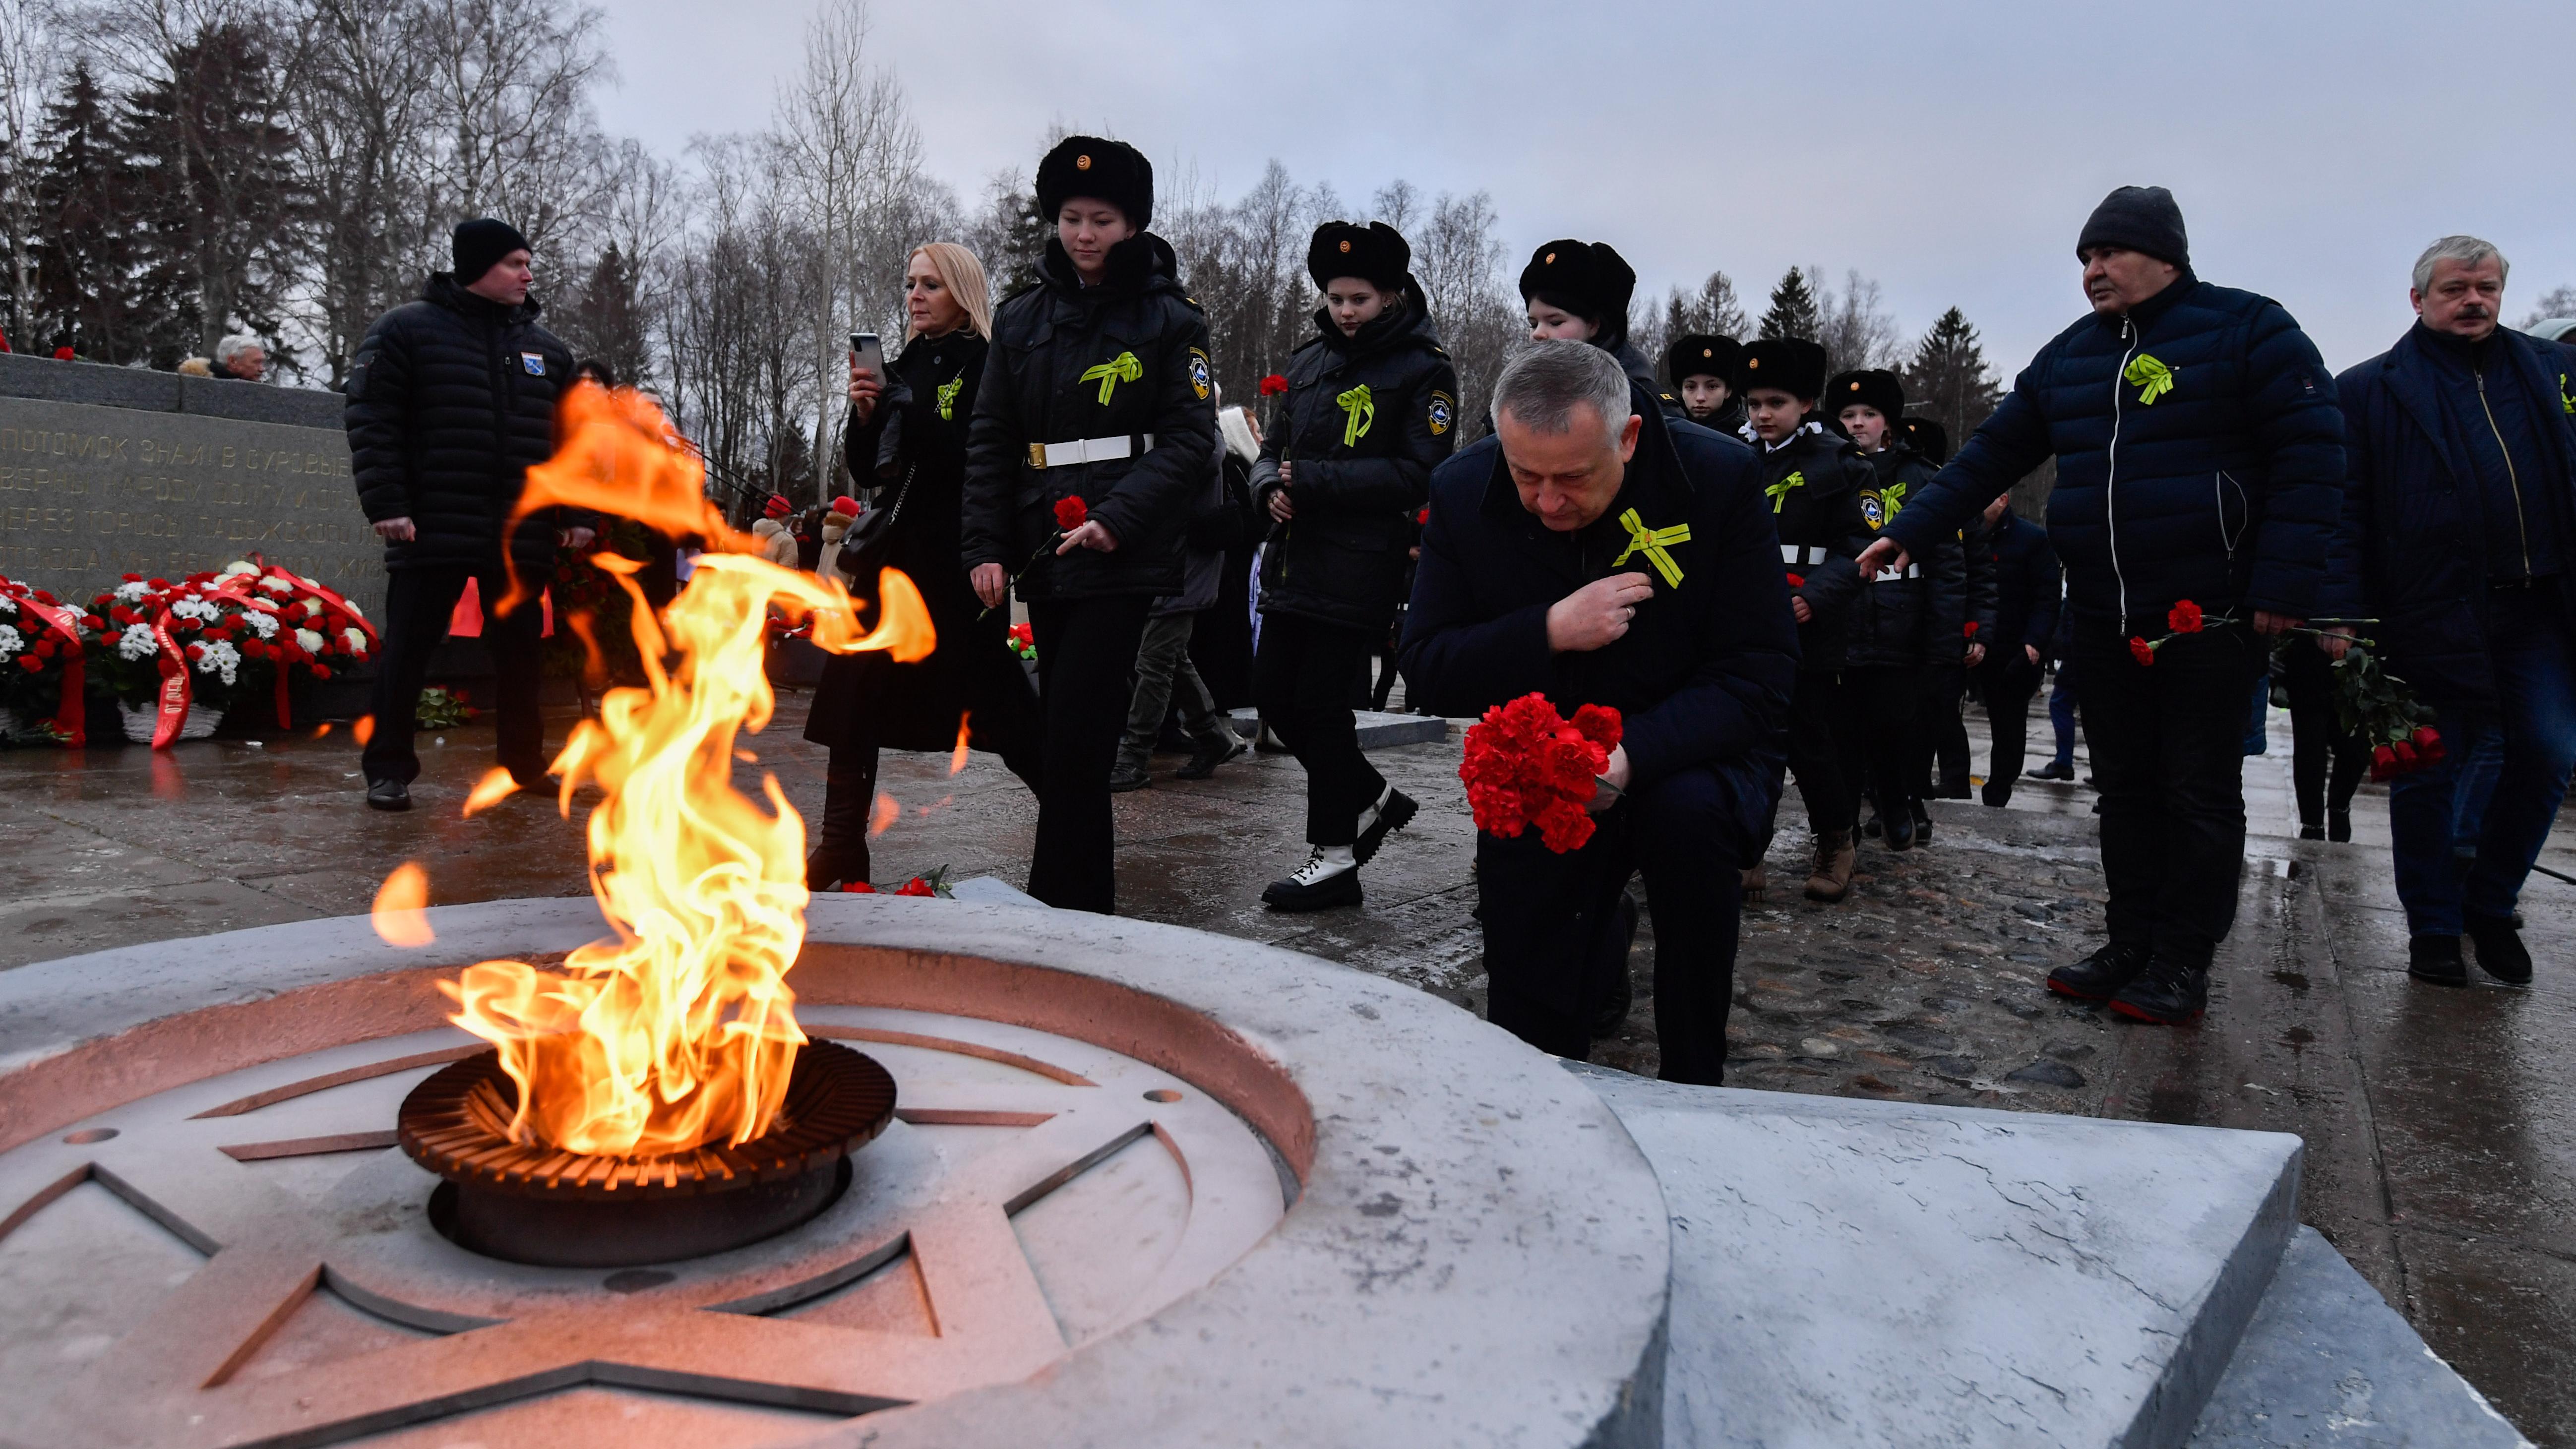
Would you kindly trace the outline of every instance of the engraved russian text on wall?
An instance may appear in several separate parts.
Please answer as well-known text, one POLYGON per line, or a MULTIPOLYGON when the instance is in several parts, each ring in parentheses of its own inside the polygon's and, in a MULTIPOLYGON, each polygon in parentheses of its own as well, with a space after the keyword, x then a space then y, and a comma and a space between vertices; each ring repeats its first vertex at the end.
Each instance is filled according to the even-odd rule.
POLYGON ((175 578, 255 553, 356 599, 371 614, 380 612, 384 591, 382 549, 356 502, 345 437, 327 429, 0 397, 0 573, 81 600, 126 572, 175 578))

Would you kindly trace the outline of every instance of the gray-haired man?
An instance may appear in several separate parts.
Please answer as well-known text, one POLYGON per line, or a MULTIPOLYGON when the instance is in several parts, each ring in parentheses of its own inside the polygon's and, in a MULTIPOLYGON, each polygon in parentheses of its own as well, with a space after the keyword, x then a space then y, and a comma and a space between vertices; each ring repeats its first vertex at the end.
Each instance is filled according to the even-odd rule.
POLYGON ((1781 789, 1781 737, 1799 646, 1770 520, 1745 446, 1698 429, 1668 429, 1653 393, 1629 381, 1612 355, 1578 341, 1543 341, 1516 355, 1495 384, 1496 432, 1438 467, 1400 658, 1411 703, 1442 716, 1469 716, 1536 692, 1568 718, 1587 703, 1618 709, 1624 724, 1591 807, 1596 830, 1578 849, 1551 851, 1535 828, 1511 838, 1479 833, 1477 875, 1493 1021, 1547 1051, 1583 1059, 1596 1011, 1625 981, 1626 881, 1643 869, 1656 932, 1656 1025, 1665 1080, 1720 1083, 1740 902, 1730 883, 1757 845, 1781 789))
POLYGON ((2397 891, 2408 915, 2411 974, 2435 984, 2466 985, 2461 936, 2466 934, 2485 973, 2507 984, 2528 984, 2534 968, 2512 919, 2520 889, 2553 824, 2576 757, 2576 426, 2569 351, 2499 325, 2507 262, 2489 242, 2457 235, 2436 242, 2417 260, 2409 296, 2419 319, 2390 350, 2351 369, 2336 381, 2345 416, 2346 522, 2360 546, 2360 600, 2341 612, 2370 616, 2386 665, 2438 711, 2443 756, 2393 781, 2390 807, 2397 891), (2473 844, 2477 859, 2463 880, 2454 858, 2453 802, 2459 766, 2485 737, 2501 736, 2504 764, 2473 844))

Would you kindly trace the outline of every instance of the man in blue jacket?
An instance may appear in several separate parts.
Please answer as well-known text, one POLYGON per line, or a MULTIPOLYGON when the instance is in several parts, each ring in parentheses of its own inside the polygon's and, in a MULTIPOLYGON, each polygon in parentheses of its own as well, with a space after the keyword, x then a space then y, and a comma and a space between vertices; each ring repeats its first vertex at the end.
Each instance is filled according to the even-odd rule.
POLYGON ((2420 320, 2391 349, 2345 372, 2336 383, 2345 416, 2346 522, 2360 549, 2361 604, 2388 667, 2437 710, 2447 756, 2392 783, 2390 809, 2397 891, 2408 915, 2411 974, 2437 984, 2466 985, 2461 936, 2467 934, 2483 972, 2510 985, 2528 984, 2533 964, 2512 920, 2521 887, 2553 824, 2576 759, 2576 624, 2571 624, 2571 587, 2576 589, 2576 368, 2563 348, 2499 326, 2507 263, 2489 242, 2456 235, 2436 242, 2416 262, 2410 296, 2420 320), (2486 737, 2501 735, 2504 760, 2465 881, 2454 863, 2453 802, 2460 765, 2486 737))
POLYGON ((2273 300, 2201 281, 2190 270, 2183 216, 2165 188, 2121 187, 2091 215, 2076 243, 2092 314, 2050 341, 2017 378, 2012 391, 1937 479, 1873 544, 1862 569, 1902 562, 1966 521, 2053 454, 2059 469, 2047 510, 2050 540, 2068 570, 2074 660, 2100 798, 2109 941, 2089 957, 2051 973, 2049 987, 2142 1021, 2182 1025, 2202 1015, 2213 951, 2231 927, 2244 837, 2241 748, 2247 692, 2274 636, 2314 614, 2339 516, 2344 466, 2334 380, 2291 316, 2273 300))
POLYGON ((1578 341, 1541 341, 1516 354, 1494 385, 1495 446, 1464 449, 1432 473, 1430 511, 1399 659, 1411 703, 1441 716, 1471 716, 1535 691, 1569 719, 1585 703, 1617 708, 1625 726, 1593 806, 1598 829, 1580 849, 1556 855, 1533 829, 1513 839, 1478 834, 1478 885, 1492 1021, 1548 1052, 1584 1059, 1595 1012, 1626 972, 1622 903, 1628 878, 1642 868, 1656 933, 1655 1011, 1664 1080, 1720 1084, 1740 910, 1734 874, 1756 851, 1782 785, 1781 731, 1797 666, 1797 636, 1770 520, 1747 447, 1692 426, 1667 424, 1651 387, 1631 381, 1613 355, 1578 341))

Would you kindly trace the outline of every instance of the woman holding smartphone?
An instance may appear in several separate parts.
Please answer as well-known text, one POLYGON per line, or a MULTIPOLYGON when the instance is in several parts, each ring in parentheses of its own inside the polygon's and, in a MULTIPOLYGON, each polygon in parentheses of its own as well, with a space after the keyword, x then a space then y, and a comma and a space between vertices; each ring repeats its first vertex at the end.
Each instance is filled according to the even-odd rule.
POLYGON ((1076 135, 1055 146, 1037 169, 1036 198, 1056 229, 1037 268, 1039 282, 999 307, 968 444, 963 554, 977 597, 997 612, 1013 588, 1027 607, 1039 659, 1044 729, 1041 802, 1028 890, 1052 907, 1115 912, 1114 833, 1108 784, 1130 700, 1129 682, 1153 599, 1183 591, 1185 530, 1210 484, 1215 451, 1214 382, 1204 315, 1179 287, 1172 247, 1148 231, 1153 203, 1151 163, 1125 143, 1076 135))
POLYGON ((907 265, 905 299, 909 325, 901 355, 887 368, 872 336, 855 337, 851 363, 845 456, 852 479, 878 485, 877 505, 889 519, 876 543, 861 542, 868 528, 854 524, 835 560, 855 594, 872 605, 879 570, 889 566, 907 575, 923 595, 938 639, 933 654, 913 664, 897 664, 881 652, 832 656, 826 664, 808 719, 805 738, 830 747, 825 805, 806 873, 812 891, 867 880, 870 864, 868 833, 881 749, 949 752, 962 735, 973 749, 992 752, 1034 790, 1039 781, 1041 727, 1036 697, 1005 639, 1007 617, 986 611, 967 581, 959 538, 967 436, 993 328, 985 272, 970 250, 950 242, 917 246, 907 265))

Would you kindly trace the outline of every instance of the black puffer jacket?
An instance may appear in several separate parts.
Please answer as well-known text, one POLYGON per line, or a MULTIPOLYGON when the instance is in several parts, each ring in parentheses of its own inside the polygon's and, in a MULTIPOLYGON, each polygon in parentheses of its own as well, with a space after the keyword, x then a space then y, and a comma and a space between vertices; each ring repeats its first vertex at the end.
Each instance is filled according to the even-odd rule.
POLYGON ((1260 609, 1383 634, 1402 595, 1415 516, 1428 500, 1430 474, 1454 449, 1458 408, 1455 372, 1428 317, 1409 302, 1401 312, 1380 315, 1346 338, 1323 311, 1317 314, 1318 335, 1295 351, 1287 367, 1288 391, 1253 472, 1252 486, 1266 508, 1269 493, 1285 485, 1295 517, 1270 529, 1263 567, 1260 609), (1290 483, 1280 483, 1281 461, 1292 464, 1290 483))
MULTIPOLYGON (((1853 605, 1847 629, 1846 664, 1855 667, 1911 667, 1960 662, 1960 648, 1940 648, 1940 623, 1947 622, 1947 635, 1955 640, 1966 612, 1967 569, 1964 549, 1955 537, 1935 547, 1930 556, 1864 583, 1853 605)), ((1860 497, 1863 515, 1873 532, 1902 512, 1905 498, 1932 479, 1937 470, 1917 452, 1899 446, 1867 456, 1876 480, 1860 497)))
POLYGON ((1878 486, 1875 470, 1850 441, 1811 414, 1787 443, 1765 452, 1756 444, 1758 476, 1775 523, 1780 558, 1791 579, 1793 597, 1806 600, 1812 618, 1798 627, 1801 671, 1835 672, 1845 667, 1846 631, 1855 597, 1863 587, 1854 561, 1874 536, 1863 509, 1863 495, 1878 486))
POLYGON ((985 562, 1020 571, 1019 597, 1032 601, 1138 594, 1161 596, 1182 591, 1184 530, 1203 499, 1215 443, 1212 366, 1205 317, 1178 285, 1172 248, 1151 233, 1139 233, 1112 248, 1104 284, 1085 289, 1060 244, 1050 238, 1036 285, 1006 300, 995 315, 993 339, 969 435, 962 521, 963 565, 969 572, 985 562), (1140 456, 1054 468, 1033 467, 1030 446, 1151 434, 1154 446, 1140 456), (1061 557, 1044 548, 1057 532, 1053 505, 1076 495, 1120 543, 1112 552, 1080 549, 1061 557))
POLYGON ((2333 599, 2327 559, 2339 530, 2345 466, 2335 380, 2291 315, 2269 298, 2199 281, 2186 269, 2170 286, 2124 315, 2088 315, 2043 347, 1990 416, 1889 534, 1910 551, 1969 525, 1986 504, 2054 455, 2059 467, 2047 505, 2049 539, 2067 566, 2068 606, 2090 629, 2157 634, 2172 604, 2190 598, 2211 616, 2261 609, 2305 618, 2333 599))
MULTIPOLYGON (((374 323, 360 345, 346 387, 345 425, 352 454, 352 472, 362 509, 371 522, 408 516, 416 527, 414 540, 386 544, 386 568, 497 566, 502 529, 523 488, 526 468, 549 460, 556 448, 555 415, 559 395, 572 381, 573 360, 566 346, 536 322, 540 305, 533 299, 508 308, 470 292, 445 273, 431 275, 420 299, 388 311, 374 323)), ((523 522, 511 543, 521 567, 543 577, 554 555, 556 527, 593 524, 589 514, 553 509, 523 522)))

